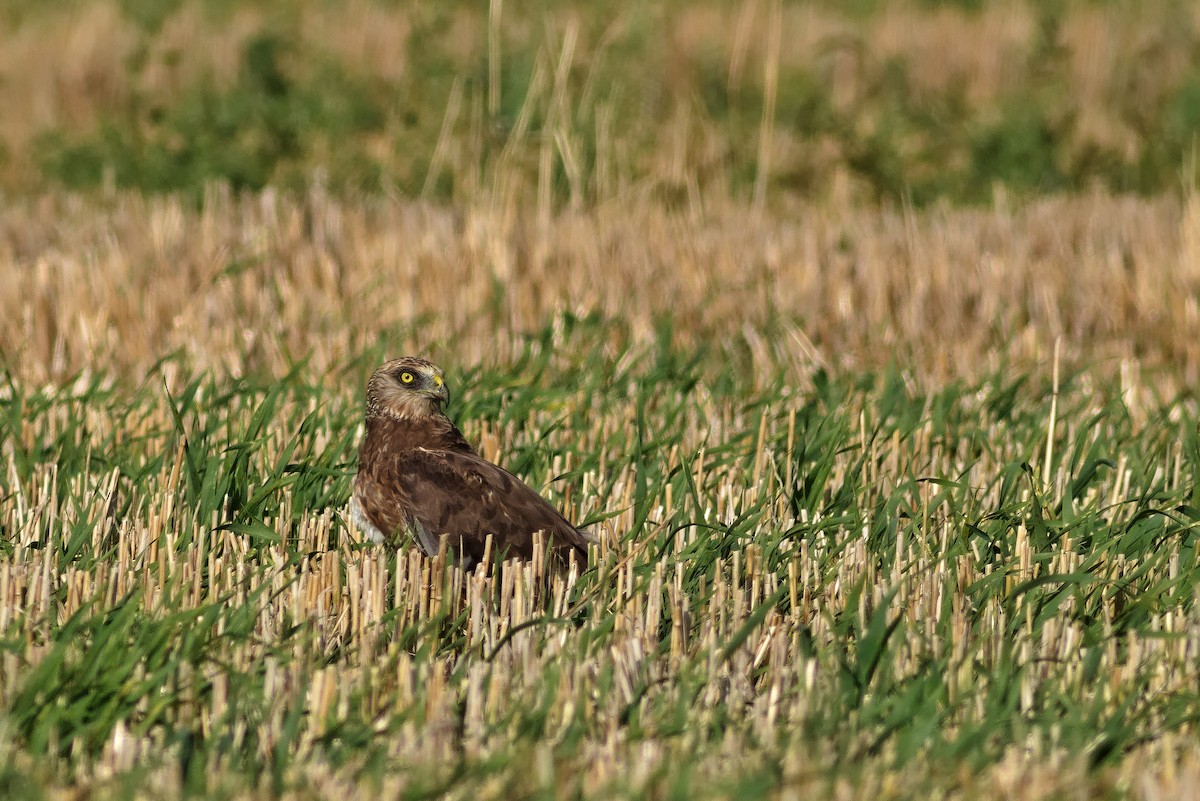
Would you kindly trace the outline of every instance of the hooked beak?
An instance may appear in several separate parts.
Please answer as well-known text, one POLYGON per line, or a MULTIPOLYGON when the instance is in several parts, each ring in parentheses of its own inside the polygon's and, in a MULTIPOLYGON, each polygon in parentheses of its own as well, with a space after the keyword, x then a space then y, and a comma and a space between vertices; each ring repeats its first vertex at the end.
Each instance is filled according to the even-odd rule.
POLYGON ((439 375, 435 375, 433 379, 434 389, 433 393, 435 398, 439 400, 442 404, 448 404, 450 401, 450 392, 443 378, 439 375))

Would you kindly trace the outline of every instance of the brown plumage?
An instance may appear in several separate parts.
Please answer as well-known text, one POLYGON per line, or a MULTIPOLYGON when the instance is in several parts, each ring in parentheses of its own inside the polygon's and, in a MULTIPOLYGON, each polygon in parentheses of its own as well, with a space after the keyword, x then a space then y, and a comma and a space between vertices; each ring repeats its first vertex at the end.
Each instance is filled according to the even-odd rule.
POLYGON ((487 535, 493 535, 493 553, 530 559, 535 549, 534 533, 541 531, 552 544, 554 553, 565 561, 573 550, 582 564, 586 563, 587 545, 595 539, 575 527, 531 488, 502 468, 479 457, 441 408, 450 399, 442 370, 422 358, 408 357, 385 362, 373 375, 367 385, 366 426, 350 509, 357 526, 373 541, 400 544, 409 536, 430 556, 437 553, 442 534, 462 565, 469 568, 484 558, 487 535))

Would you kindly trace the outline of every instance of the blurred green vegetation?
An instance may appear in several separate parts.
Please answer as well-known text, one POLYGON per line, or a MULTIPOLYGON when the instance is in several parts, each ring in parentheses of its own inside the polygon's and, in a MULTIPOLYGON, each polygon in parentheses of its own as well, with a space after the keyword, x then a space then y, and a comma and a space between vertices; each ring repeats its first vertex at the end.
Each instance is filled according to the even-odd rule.
MULTIPOLYGON (((326 64, 313 79, 300 83, 282 69, 278 54, 287 46, 275 36, 265 35, 251 39, 243 54, 243 64, 236 85, 222 92, 208 86, 195 87, 172 104, 132 110, 126 119, 106 119, 94 134, 72 137, 59 130, 46 133, 40 143, 40 162, 45 174, 77 189, 97 185, 110 169, 117 185, 151 191, 166 191, 199 188, 212 181, 225 181, 237 189, 259 189, 274 180, 288 182, 293 173, 310 165, 320 144, 379 130, 383 119, 369 89, 333 64, 326 64)), ((326 165, 342 183, 364 184, 378 178, 370 161, 360 151, 331 151, 331 162, 326 165)))
MULTIPOLYGON (((1200 117, 1200 36, 1184 5, 1169 2, 1016 4, 1033 19, 1033 29, 982 101, 949 53, 944 84, 930 88, 912 75, 916 51, 876 55, 871 35, 898 6, 879 0, 825 10, 846 29, 819 38, 819 53, 798 55, 789 33, 805 27, 788 6, 772 116, 767 114, 766 41, 770 3, 581 6, 544 2, 505 8, 492 47, 487 3, 359 4, 350 10, 402 17, 408 34, 393 45, 406 61, 402 76, 383 74, 300 33, 307 13, 328 8, 315 0, 274 6, 217 2, 202 6, 211 21, 237 9, 258 8, 258 29, 243 41, 233 82, 200 77, 179 92, 142 90, 144 74, 179 56, 150 47, 166 22, 184 6, 177 0, 123 0, 120 13, 139 30, 140 43, 125 65, 131 89, 124 98, 98 110, 93 126, 47 127, 33 139, 31 159, 41 181, 84 190, 105 183, 149 191, 197 191, 220 180, 240 189, 300 186, 318 173, 335 192, 396 191, 450 199, 504 184, 547 187, 556 203, 602 202, 632 185, 648 186, 669 198, 694 186, 750 195, 758 181, 773 194, 820 196, 839 175, 847 177, 860 198, 878 200, 988 202, 998 186, 1018 195, 1092 188, 1149 193, 1173 189, 1186 180, 1200 117), (1107 14, 1113 29, 1142 13, 1139 45, 1099 62, 1117 78, 1081 75, 1064 34, 1081 15, 1107 14), (851 59, 858 73, 849 96, 838 97, 835 61, 851 59), (772 132, 771 156, 763 163, 763 117, 772 132), (726 23, 745 19, 748 44, 726 23), (565 45, 573 42, 567 70, 558 71, 565 45), (743 64, 735 70, 730 53, 741 46, 743 64), (1083 91, 1088 80, 1102 84, 1099 92, 1083 91)), ((926 2, 904 7, 918 26, 957 13, 980 37, 980 50, 1003 48, 987 38, 986 1, 926 2)), ((15 27, 49 12, 19 4, 7 13, 15 27)))

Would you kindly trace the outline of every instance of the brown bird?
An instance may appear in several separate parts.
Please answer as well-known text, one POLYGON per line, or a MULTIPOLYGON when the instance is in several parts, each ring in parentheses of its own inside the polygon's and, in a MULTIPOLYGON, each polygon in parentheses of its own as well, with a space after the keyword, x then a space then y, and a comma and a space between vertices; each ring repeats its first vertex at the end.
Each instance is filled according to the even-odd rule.
POLYGON ((588 544, 596 541, 593 535, 578 529, 526 484, 504 469, 485 460, 475 452, 441 408, 450 398, 443 371, 423 358, 408 357, 387 361, 373 374, 367 385, 365 430, 350 508, 352 519, 372 542, 399 544, 410 535, 427 556, 437 555, 441 536, 446 535, 460 565, 468 569, 484 558, 487 536, 492 535, 493 553, 530 560, 535 550, 535 532, 543 532, 556 556, 565 562, 574 550, 581 564, 586 564, 588 544))

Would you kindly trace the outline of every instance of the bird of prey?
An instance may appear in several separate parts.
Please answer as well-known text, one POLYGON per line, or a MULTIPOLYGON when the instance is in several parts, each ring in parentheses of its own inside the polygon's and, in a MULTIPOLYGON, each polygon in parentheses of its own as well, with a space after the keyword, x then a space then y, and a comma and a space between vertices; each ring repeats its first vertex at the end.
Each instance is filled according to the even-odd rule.
POLYGON ((556 557, 567 562, 573 550, 582 564, 586 564, 587 544, 597 541, 592 534, 577 529, 535 491, 506 470, 478 456, 443 410, 450 397, 442 370, 422 358, 406 357, 385 362, 372 376, 367 385, 364 434, 349 512, 357 525, 372 542, 399 544, 410 536, 427 556, 437 555, 441 536, 446 534, 459 564, 468 569, 484 558, 487 536, 491 534, 493 552, 510 557, 533 558, 536 532, 543 532, 556 557))

